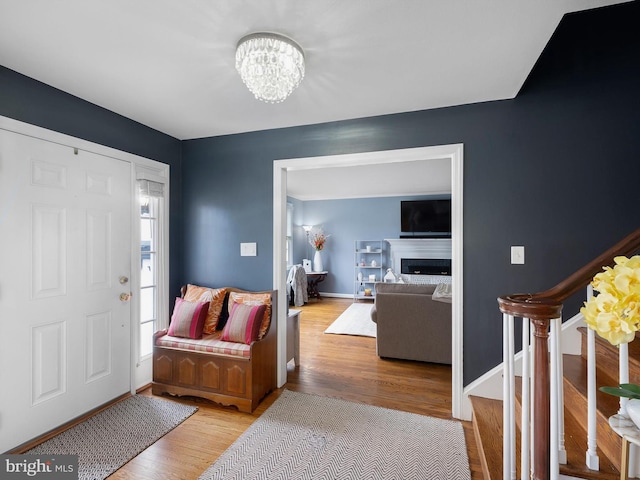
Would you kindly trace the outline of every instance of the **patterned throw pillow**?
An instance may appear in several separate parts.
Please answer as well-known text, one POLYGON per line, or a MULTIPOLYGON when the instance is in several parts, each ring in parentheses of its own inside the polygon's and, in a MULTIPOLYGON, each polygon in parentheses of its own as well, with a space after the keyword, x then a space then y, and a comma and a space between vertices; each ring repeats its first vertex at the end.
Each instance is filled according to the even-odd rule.
POLYGON ((205 322, 203 333, 209 334, 214 333, 219 320, 227 290, 226 288, 216 288, 218 289, 204 287, 188 284, 184 299, 193 302, 209 302, 209 308, 205 322))
POLYGON ((209 308, 209 302, 190 302, 178 297, 176 300, 168 332, 169 336, 197 339, 202 338, 205 319, 209 308))
POLYGON ((271 313, 271 294, 267 292, 261 293, 239 292, 230 292, 229 299, 229 305, 233 305, 233 303, 238 303, 248 305, 266 305, 264 316, 259 331, 258 339, 262 339, 268 330, 270 325, 271 313))
POLYGON ((247 305, 238 303, 234 303, 231 309, 230 314, 221 336, 221 340, 225 341, 249 344, 258 339, 259 329, 263 319, 266 305, 247 305))

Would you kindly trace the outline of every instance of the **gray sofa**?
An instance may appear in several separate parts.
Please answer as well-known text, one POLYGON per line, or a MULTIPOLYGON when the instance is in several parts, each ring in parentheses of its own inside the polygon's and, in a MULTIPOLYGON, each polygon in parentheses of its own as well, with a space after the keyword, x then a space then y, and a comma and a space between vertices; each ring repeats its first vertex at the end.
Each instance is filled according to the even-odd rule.
POLYGON ((372 320, 377 324, 377 353, 379 357, 403 359, 446 364, 451 364, 452 348, 452 316, 450 299, 433 300, 433 295, 436 285, 422 284, 377 283, 375 287, 376 294, 374 306, 371 313, 372 320))

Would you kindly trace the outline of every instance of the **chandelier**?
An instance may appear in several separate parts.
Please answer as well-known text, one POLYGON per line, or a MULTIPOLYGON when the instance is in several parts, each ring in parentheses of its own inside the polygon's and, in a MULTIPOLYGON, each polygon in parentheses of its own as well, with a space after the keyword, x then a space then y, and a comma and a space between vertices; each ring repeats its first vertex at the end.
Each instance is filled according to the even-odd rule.
POLYGON ((254 95, 258 99, 268 103, 279 103, 285 100, 300 83, 305 75, 304 55, 300 46, 292 40, 282 35, 274 33, 253 33, 242 38, 238 43, 236 53, 236 68, 245 84, 254 95))

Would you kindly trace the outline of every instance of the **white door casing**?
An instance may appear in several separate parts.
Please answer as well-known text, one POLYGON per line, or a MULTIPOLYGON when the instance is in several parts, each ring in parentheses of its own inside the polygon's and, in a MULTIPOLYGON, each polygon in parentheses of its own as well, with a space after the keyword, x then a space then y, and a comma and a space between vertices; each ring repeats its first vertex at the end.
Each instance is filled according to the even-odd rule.
POLYGON ((286 263, 284 251, 284 241, 286 230, 287 171, 293 170, 343 166, 362 166, 383 163, 396 163, 437 159, 449 159, 451 163, 452 237, 452 416, 466 420, 471 420, 469 402, 465 396, 462 371, 463 367, 463 177, 464 151, 463 144, 444 145, 338 155, 279 160, 273 161, 273 257, 273 288, 279 291, 278 314, 278 370, 277 383, 280 388, 286 381, 286 263))
POLYGON ((20 134, 0 130, 0 336, 0 451, 6 451, 129 391, 131 383, 131 346, 130 303, 120 299, 120 293, 130 293, 131 284, 120 284, 120 277, 131 278, 131 163, 20 134))

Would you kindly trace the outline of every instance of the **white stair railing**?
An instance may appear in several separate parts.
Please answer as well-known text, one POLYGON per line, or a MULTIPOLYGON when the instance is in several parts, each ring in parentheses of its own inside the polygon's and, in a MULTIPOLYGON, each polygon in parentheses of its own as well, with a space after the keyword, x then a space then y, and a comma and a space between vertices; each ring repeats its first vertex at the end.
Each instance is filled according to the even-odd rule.
MULTIPOLYGON (((550 400, 550 479, 555 480, 559 479, 559 465, 566 462, 566 453, 564 445, 564 400, 562 375, 561 319, 555 319, 550 324, 549 346, 550 400)), ((516 449, 515 382, 516 372, 514 346, 514 316, 503 313, 503 363, 504 367, 503 388, 503 480, 516 480, 516 449)), ((521 373, 522 377, 521 394, 520 469, 522 478, 531 478, 531 467, 534 461, 534 432, 531 427, 534 423, 533 392, 535 392, 535 372, 531 371, 535 364, 531 360, 531 324, 529 319, 522 318, 522 340, 521 373)))
MULTIPOLYGON (((537 480, 545 480, 556 477, 558 464, 565 460, 563 414, 564 407, 562 381, 562 349, 560 345, 560 319, 564 302, 589 284, 597 273, 602 271, 603 266, 614 266, 616 257, 635 255, 640 251, 640 227, 600 255, 551 288, 537 293, 514 293, 498 297, 499 308, 503 315, 503 338, 504 375, 503 388, 504 424, 503 479, 512 480, 516 477, 515 458, 515 374, 513 324, 517 317, 530 325, 532 334, 528 343, 523 340, 524 348, 532 349, 531 368, 524 366, 523 395, 528 397, 529 413, 524 415, 523 426, 529 423, 530 434, 522 439, 523 451, 527 457, 521 464, 523 478, 533 477, 537 480)), ((595 335, 590 331, 587 337, 588 363, 588 410, 587 415, 588 433, 586 457, 587 467, 598 470, 596 418, 596 396, 595 335)), ((629 382, 628 346, 620 346, 619 384, 629 382)), ((621 399, 619 412, 626 413, 627 399, 621 399)), ((640 455, 634 451, 631 455, 636 458, 640 455)))

